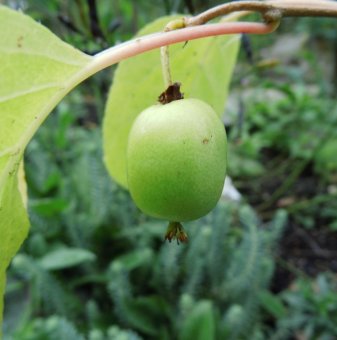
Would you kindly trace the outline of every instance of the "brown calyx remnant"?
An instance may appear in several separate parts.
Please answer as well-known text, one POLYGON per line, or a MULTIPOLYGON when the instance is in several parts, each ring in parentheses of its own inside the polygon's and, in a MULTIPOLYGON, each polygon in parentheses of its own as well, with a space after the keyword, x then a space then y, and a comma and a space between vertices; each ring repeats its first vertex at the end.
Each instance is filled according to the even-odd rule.
POLYGON ((179 222, 170 222, 168 226, 167 231, 165 236, 165 240, 167 240, 170 242, 175 239, 176 239, 178 244, 179 244, 179 241, 183 243, 187 243, 188 241, 188 237, 186 233, 183 228, 182 224, 179 222))
POLYGON ((158 101, 162 104, 167 104, 173 101, 182 99, 184 98, 183 93, 180 92, 181 83, 176 82, 171 85, 169 85, 167 89, 162 93, 160 95, 158 98, 158 101))

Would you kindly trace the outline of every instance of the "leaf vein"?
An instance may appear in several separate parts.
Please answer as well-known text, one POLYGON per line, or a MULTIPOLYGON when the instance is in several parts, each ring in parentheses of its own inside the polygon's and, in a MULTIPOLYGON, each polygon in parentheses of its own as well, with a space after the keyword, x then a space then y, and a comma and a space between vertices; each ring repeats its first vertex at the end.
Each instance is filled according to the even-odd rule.
POLYGON ((91 56, 88 56, 88 60, 86 60, 79 62, 71 61, 71 58, 61 58, 49 55, 50 54, 43 53, 39 53, 35 51, 23 50, 19 50, 15 48, 11 49, 7 47, 8 48, 0 48, 0 53, 3 54, 19 54, 37 56, 46 58, 66 65, 77 66, 84 66, 88 61, 90 57, 91 56))
POLYGON ((19 97, 26 96, 24 95, 35 93, 44 90, 54 88, 58 88, 62 89, 63 87, 61 83, 50 83, 39 86, 35 86, 26 90, 12 92, 10 95, 0 97, 0 103, 2 103, 19 97))

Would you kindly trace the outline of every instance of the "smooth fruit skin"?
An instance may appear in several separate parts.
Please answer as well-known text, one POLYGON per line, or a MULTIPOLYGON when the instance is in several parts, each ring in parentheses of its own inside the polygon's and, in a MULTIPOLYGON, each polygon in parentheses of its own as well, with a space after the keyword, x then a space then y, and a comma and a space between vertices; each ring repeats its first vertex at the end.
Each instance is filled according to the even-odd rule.
POLYGON ((128 184, 131 195, 137 206, 145 213, 151 216, 172 221, 187 221, 196 219, 206 214, 213 209, 220 197, 223 188, 226 172, 227 144, 224 126, 212 108, 204 102, 197 99, 182 99, 163 105, 159 104, 149 107, 138 116, 131 129, 128 142, 127 159, 128 184))

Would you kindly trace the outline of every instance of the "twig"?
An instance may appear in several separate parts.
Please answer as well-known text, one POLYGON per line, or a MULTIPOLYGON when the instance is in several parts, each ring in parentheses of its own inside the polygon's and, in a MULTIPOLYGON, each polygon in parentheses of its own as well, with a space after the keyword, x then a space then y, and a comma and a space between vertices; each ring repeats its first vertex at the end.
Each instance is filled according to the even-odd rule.
POLYGON ((267 23, 273 18, 273 13, 277 12, 281 17, 298 16, 314 16, 333 17, 337 17, 337 3, 335 2, 324 0, 271 0, 269 1, 244 1, 232 2, 217 6, 210 9, 194 17, 189 18, 187 21, 187 25, 201 25, 217 17, 238 11, 246 11, 259 12, 264 18, 267 23))
POLYGON ((273 204, 285 193, 286 193, 289 188, 293 185, 304 170, 310 160, 306 159, 298 162, 289 176, 285 179, 283 183, 271 196, 267 201, 261 204, 257 207, 257 210, 261 211, 266 209, 270 207, 273 204))
POLYGON ((195 13, 195 10, 192 0, 184 0, 185 5, 190 13, 193 14, 195 13))
POLYGON ((336 256, 336 252, 325 249, 322 249, 319 245, 303 228, 295 227, 295 231, 308 245, 314 254, 319 257, 326 258, 330 258, 336 256))
POLYGON ((104 35, 100 27, 99 20, 97 12, 96 0, 87 0, 89 11, 90 25, 90 29, 93 36, 94 37, 102 39, 104 42, 105 38, 104 35))
POLYGON ((60 22, 64 25, 71 31, 75 33, 83 35, 83 32, 78 28, 77 28, 75 24, 69 20, 69 18, 61 14, 60 13, 57 17, 60 22))
MULTIPOLYGON (((337 17, 337 3, 325 0, 271 0, 267 1, 240 1, 223 4, 212 8, 198 15, 191 17, 187 17, 179 20, 183 22, 183 26, 176 25, 177 21, 176 20, 171 22, 165 27, 165 31, 186 27, 202 25, 217 17, 226 15, 235 12, 246 12, 245 14, 252 12, 257 12, 261 14, 265 23, 274 24, 274 29, 276 29, 282 18, 288 16, 314 16, 337 17)), ((169 61, 169 54, 168 47, 163 47, 161 50, 161 58, 164 80, 166 86, 171 86, 172 82, 169 61)))

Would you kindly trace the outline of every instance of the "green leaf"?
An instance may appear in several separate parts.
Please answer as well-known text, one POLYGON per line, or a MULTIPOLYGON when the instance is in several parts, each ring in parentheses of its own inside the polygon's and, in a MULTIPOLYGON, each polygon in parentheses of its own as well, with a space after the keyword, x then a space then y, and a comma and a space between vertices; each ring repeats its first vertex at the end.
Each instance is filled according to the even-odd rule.
MULTIPOLYGON (((147 107, 155 104, 159 95, 165 90, 162 75, 159 50, 154 50, 124 61, 120 63, 115 73, 113 84, 110 91, 103 124, 104 152, 105 162, 111 176, 123 186, 127 188, 126 167, 126 151, 128 135, 133 122, 137 115, 147 107)), ((182 91, 186 98, 194 97, 208 102, 220 116, 223 112, 230 80, 235 63, 239 45, 239 35, 229 35, 223 36, 206 38, 188 42, 188 44, 180 43, 170 47, 170 58, 173 81, 182 82, 182 91)), ((139 32, 139 36, 163 30, 165 24, 178 16, 161 18, 148 25, 139 32)))
POLYGON ((0 6, 0 149, 0 289, 0 326, 2 322, 3 297, 5 281, 5 271, 11 259, 17 251, 27 234, 29 223, 18 188, 17 175, 18 169, 25 147, 45 118, 61 99, 76 85, 87 76, 82 69, 93 59, 61 41, 48 30, 28 17, 19 12, 0 6))
POLYGON ((250 158, 244 155, 242 155, 238 152, 236 152, 235 147, 230 146, 228 152, 228 159, 230 159, 230 162, 228 162, 228 174, 233 177, 245 178, 249 178, 262 176, 265 171, 265 169, 261 163, 256 159, 250 158))
POLYGON ((37 199, 31 200, 30 204, 30 208, 34 210, 36 212, 41 216, 51 217, 57 215, 68 207, 69 203, 68 201, 62 198, 40 198, 42 199, 37 199))
POLYGON ((145 297, 141 296, 139 297, 133 297, 125 300, 124 305, 126 316, 130 325, 135 329, 158 338, 158 334, 163 327, 162 326, 172 312, 168 303, 162 297, 158 296, 149 296, 145 297))
POLYGON ((5 276, 7 267, 10 261, 17 251, 23 240, 26 236, 28 231, 29 223, 26 211, 24 207, 21 195, 18 189, 18 182, 17 177, 13 174, 6 182, 3 191, 3 196, 7 198, 2 201, 0 208, 0 288, 0 339, 1 337, 1 331, 3 304, 3 297, 5 289, 5 276))
POLYGON ((316 152, 315 157, 315 167, 317 171, 323 174, 328 174, 337 171, 337 161, 335 155, 336 155, 337 145, 337 141, 334 139, 330 139, 332 140, 329 140, 316 152))
POLYGON ((210 340, 215 339, 215 326, 214 313, 213 309, 212 302, 204 300, 206 301, 201 301, 196 304, 191 313, 186 319, 184 323, 181 331, 179 339, 182 340, 202 340, 206 339, 210 340))
POLYGON ((112 263, 112 266, 117 266, 129 271, 139 267, 148 263, 152 260, 153 256, 153 253, 151 249, 146 248, 144 249, 138 249, 116 258, 114 260, 112 263))
POLYGON ((280 298, 266 290, 259 292, 258 297, 259 299, 261 304, 264 308, 267 311, 273 316, 277 319, 281 319, 285 317, 287 313, 286 309, 282 302, 280 298))
POLYGON ((73 267, 89 261, 93 261, 97 258, 93 253, 84 249, 76 248, 62 248, 64 249, 59 249, 46 254, 43 258, 40 259, 39 263, 44 269, 49 270, 58 270, 73 267))

